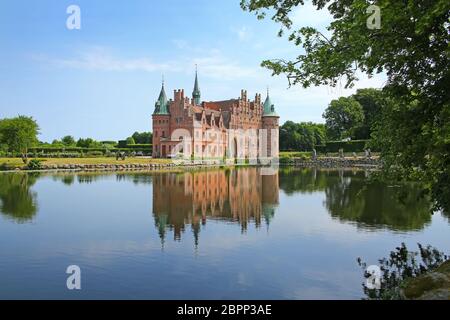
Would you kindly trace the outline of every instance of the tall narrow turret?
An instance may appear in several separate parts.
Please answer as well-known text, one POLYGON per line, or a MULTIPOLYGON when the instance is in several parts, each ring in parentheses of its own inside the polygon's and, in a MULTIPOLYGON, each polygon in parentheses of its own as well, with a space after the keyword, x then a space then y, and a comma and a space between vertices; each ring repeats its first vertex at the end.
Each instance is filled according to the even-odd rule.
POLYGON ((196 67, 195 80, 194 87, 192 95, 194 102, 196 105, 200 105, 201 95, 200 88, 199 90, 198 78, 197 65, 196 67))

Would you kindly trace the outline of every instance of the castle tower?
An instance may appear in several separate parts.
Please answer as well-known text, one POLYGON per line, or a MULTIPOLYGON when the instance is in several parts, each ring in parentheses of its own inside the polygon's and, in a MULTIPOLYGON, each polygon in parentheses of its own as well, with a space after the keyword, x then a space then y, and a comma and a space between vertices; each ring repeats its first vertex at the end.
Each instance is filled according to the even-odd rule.
POLYGON ((153 141, 152 139, 153 147, 152 156, 155 158, 162 157, 166 157, 168 153, 168 146, 164 145, 164 141, 170 136, 170 119, 169 102, 166 95, 164 85, 164 79, 162 82, 162 87, 158 99, 155 104, 155 108, 154 112, 152 116, 153 128, 153 141))
POLYGON ((267 129, 267 157, 275 158, 279 158, 279 117, 275 111, 275 107, 270 98, 269 91, 267 89, 267 96, 263 106, 262 125, 262 129, 267 129))
POLYGON ((197 66, 196 67, 195 80, 194 87, 192 95, 195 105, 200 105, 201 101, 201 93, 199 87, 198 81, 198 77, 197 66))

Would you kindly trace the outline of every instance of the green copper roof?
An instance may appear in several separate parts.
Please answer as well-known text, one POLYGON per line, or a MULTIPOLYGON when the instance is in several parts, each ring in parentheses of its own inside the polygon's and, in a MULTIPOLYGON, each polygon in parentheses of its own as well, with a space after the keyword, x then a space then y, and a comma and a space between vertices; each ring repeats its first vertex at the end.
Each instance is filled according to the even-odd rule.
POLYGON ((164 87, 164 83, 163 83, 159 97, 155 104, 155 109, 154 114, 167 115, 169 115, 168 102, 164 87))
POLYGON ((192 94, 195 104, 198 105, 200 104, 200 101, 201 95, 199 87, 198 80, 197 70, 196 69, 195 80, 194 89, 192 94))
POLYGON ((274 104, 272 104, 269 94, 270 93, 267 93, 267 97, 264 103, 264 109, 263 116, 278 116, 275 111, 275 107, 274 104))

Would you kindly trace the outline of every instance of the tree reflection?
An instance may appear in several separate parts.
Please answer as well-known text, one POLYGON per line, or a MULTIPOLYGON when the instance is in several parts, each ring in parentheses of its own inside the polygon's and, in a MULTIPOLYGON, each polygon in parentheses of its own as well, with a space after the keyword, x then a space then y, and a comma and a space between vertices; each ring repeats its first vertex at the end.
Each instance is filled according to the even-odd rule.
POLYGON ((35 192, 29 188, 34 185, 39 176, 38 173, 22 173, 6 174, 8 173, 0 174, 0 211, 3 215, 20 223, 24 223, 33 219, 37 211, 37 197, 35 192))
POLYGON ((280 188, 290 195, 296 192, 306 193, 325 192, 325 206, 332 217, 341 221, 357 223, 358 227, 370 229, 386 228, 398 231, 410 231, 423 229, 431 220, 431 204, 428 198, 422 194, 420 186, 413 183, 394 186, 389 186, 381 182, 373 182, 366 178, 369 173, 359 170, 330 170, 296 169, 280 170, 280 188))

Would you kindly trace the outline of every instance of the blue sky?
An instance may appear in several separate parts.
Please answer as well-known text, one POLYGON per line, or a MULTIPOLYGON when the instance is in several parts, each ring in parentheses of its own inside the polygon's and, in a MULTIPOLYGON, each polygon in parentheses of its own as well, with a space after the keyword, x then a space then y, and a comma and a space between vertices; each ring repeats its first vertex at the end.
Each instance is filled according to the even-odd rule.
MULTIPOLYGON (((363 77, 353 90, 323 87, 306 89, 299 87, 289 88, 285 77, 271 77, 271 72, 260 67, 260 61, 269 58, 293 58, 301 52, 286 39, 276 37, 279 27, 269 19, 258 21, 254 15, 240 9, 239 0, 140 0, 118 1, 96 0, 35 0, 2 0, 0 7, 0 118, 15 116, 19 114, 34 116, 41 128, 40 140, 50 141, 68 134, 78 137, 92 137, 99 140, 122 139, 137 131, 151 131, 151 116, 161 85, 161 75, 165 75, 167 94, 172 97, 174 89, 183 88, 189 95, 192 91, 195 67, 198 63, 202 100, 221 100, 238 97, 241 89, 246 89, 252 99, 257 91, 265 96, 266 86, 270 87, 271 97, 283 122, 287 120, 323 122, 322 114, 330 100, 342 95, 348 95, 361 87, 381 87, 384 80, 381 75, 370 79, 363 77), (81 30, 66 29, 67 6, 77 4, 81 9, 81 30)), ((316 11, 311 5, 297 9, 292 15, 296 25, 313 25, 323 30, 330 20, 327 12, 316 11)))

